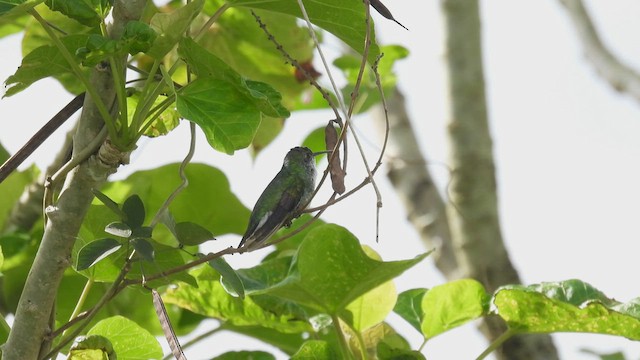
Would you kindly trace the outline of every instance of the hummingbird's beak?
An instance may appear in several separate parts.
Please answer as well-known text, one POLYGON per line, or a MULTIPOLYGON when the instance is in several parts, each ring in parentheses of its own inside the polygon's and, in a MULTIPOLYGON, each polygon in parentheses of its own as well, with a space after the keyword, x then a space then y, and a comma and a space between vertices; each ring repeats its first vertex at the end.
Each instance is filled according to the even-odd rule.
POLYGON ((320 155, 324 154, 328 154, 332 153, 332 150, 323 150, 325 151, 314 152, 313 155, 314 157, 320 155))

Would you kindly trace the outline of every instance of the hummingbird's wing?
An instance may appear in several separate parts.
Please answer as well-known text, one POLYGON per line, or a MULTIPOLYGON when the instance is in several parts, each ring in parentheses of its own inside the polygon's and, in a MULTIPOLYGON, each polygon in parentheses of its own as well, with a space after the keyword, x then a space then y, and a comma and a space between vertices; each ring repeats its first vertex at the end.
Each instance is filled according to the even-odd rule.
MULTIPOLYGON (((271 207, 271 211, 266 212, 262 217, 253 222, 254 226, 250 227, 245 233, 239 245, 240 248, 246 242, 248 246, 252 246, 252 244, 264 242, 266 240, 284 225, 293 219, 297 214, 298 208, 301 204, 301 196, 303 189, 303 184, 293 184, 284 190, 276 205, 271 207)), ((260 203, 261 199, 257 201, 260 203)))

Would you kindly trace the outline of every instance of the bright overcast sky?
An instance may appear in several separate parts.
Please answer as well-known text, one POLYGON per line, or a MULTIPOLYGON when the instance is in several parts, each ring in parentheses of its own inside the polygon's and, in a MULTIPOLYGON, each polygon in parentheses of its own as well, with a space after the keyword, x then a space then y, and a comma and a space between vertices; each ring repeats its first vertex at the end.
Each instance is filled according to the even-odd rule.
MULTIPOLYGON (((495 149, 503 234, 512 258, 525 284, 576 278, 589 282, 609 296, 625 302, 640 295, 637 278, 640 231, 637 205, 640 201, 638 160, 640 156, 640 105, 629 97, 615 92, 599 77, 584 59, 575 33, 558 1, 493 0, 482 2, 483 37, 489 113, 495 149)), ((410 32, 375 15, 381 43, 402 44, 413 54, 397 66, 400 82, 431 170, 443 189, 448 181, 446 137, 446 96, 442 20, 438 1, 421 2, 420 8, 410 0, 387 0, 385 4, 410 32)), ((375 197, 370 189, 328 211, 324 219, 346 226, 363 242, 371 246, 387 260, 409 258, 425 251, 412 228, 407 224, 393 192, 384 179, 379 177, 384 199, 380 243, 375 244, 375 197)), ((201 137, 195 159, 225 169, 234 190, 247 207, 252 207, 263 188, 280 167, 285 151, 300 143, 308 130, 326 123, 328 114, 294 114, 283 134, 253 164, 245 150, 233 158, 213 152, 201 137)), ((13 153, 71 98, 55 82, 41 81, 30 89, 14 97, 0 101, 0 113, 6 127, 0 136, 0 143, 13 153)), ((587 2, 604 42, 625 62, 640 71, 640 2, 632 0, 587 2)), ((640 343, 602 335, 562 334, 554 337, 564 359, 595 359, 578 350, 587 348, 603 352, 624 351, 628 359, 640 358, 640 343)), ((475 358, 486 346, 472 323, 430 340, 425 349, 429 360, 475 358)), ((168 137, 146 141, 132 158, 132 165, 119 176, 166 161, 179 161, 188 148, 187 128, 184 124, 168 137)), ((399 292, 414 287, 430 287, 444 282, 428 259, 396 281, 399 292)), ((3 81, 19 64, 19 37, 0 39, 0 77, 3 81)), ((44 166, 51 160, 64 134, 62 129, 27 161, 44 166)), ((234 334, 221 334, 209 340, 207 356, 212 354, 212 343, 239 344, 234 334)), ((418 347, 421 338, 410 327, 394 320, 400 332, 418 347)), ((377 140, 363 118, 358 124, 368 144, 377 140)), ((243 340, 235 350, 259 345, 243 340)), ((248 258, 231 260, 237 267, 249 263, 248 258)), ((189 357, 198 360, 198 352, 186 352, 189 357)), ((227 240, 235 245, 239 237, 233 236, 227 240)), ((356 175, 352 180, 355 184, 362 178, 356 175)))

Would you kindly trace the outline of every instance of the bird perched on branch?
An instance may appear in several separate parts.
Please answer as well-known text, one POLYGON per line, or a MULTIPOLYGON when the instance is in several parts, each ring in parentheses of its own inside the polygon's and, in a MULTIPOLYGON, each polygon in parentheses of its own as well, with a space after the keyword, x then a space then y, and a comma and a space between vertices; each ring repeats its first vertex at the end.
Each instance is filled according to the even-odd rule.
POLYGON ((290 225, 292 220, 299 217, 310 201, 315 187, 316 172, 314 158, 315 154, 309 149, 305 147, 294 147, 286 155, 281 169, 265 189, 257 201, 252 211, 247 229, 238 247, 254 248, 263 243, 281 227, 290 225))

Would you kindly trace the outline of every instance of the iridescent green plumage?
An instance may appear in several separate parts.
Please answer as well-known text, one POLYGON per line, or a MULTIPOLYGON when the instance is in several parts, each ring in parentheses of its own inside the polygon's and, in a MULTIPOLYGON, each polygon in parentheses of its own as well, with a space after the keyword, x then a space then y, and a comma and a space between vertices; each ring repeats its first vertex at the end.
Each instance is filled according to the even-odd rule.
POLYGON ((294 147, 287 153, 282 168, 261 194, 252 211, 247 229, 238 247, 255 247, 265 241, 274 233, 283 226, 288 226, 294 218, 298 217, 311 199, 315 185, 316 172, 313 153, 307 147, 294 147))

